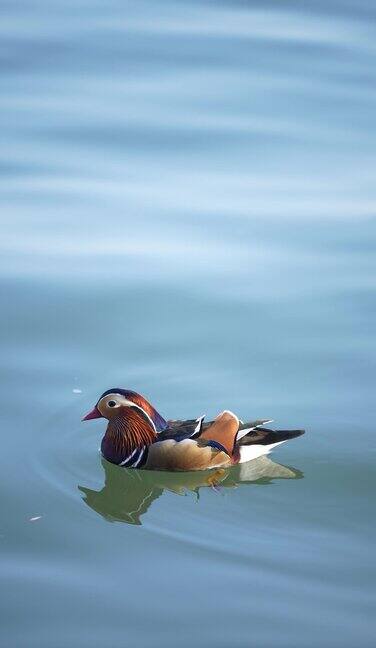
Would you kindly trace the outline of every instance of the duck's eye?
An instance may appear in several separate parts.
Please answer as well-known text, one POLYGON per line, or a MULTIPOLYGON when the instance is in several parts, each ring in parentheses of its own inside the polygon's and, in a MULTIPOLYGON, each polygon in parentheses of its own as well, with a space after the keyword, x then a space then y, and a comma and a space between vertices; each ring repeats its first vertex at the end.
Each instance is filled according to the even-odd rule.
POLYGON ((108 406, 111 407, 115 407, 116 405, 116 401, 112 400, 108 401, 108 406))

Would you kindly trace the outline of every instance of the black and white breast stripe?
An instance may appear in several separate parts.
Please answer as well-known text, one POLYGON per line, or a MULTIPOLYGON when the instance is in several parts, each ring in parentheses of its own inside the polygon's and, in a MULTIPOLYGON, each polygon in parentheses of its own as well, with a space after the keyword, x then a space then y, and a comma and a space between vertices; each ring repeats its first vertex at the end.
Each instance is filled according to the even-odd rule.
POLYGON ((124 460, 118 465, 122 467, 133 468, 138 468, 142 467, 145 463, 147 459, 148 454, 148 450, 147 446, 140 447, 142 448, 137 448, 124 460))

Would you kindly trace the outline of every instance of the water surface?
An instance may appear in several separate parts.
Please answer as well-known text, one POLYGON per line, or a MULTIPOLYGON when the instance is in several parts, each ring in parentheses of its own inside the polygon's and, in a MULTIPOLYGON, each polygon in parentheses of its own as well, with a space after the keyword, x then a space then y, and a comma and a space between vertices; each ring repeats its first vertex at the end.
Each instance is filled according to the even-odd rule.
POLYGON ((375 5, 368 0, 331 0, 327 2, 159 2, 42 1, 2 3, 0 26, 2 145, 0 152, 1 420, 0 480, 2 507, 0 530, 2 587, 1 644, 7 648, 146 647, 204 646, 208 648, 363 647, 374 645, 375 565, 374 558, 375 368, 376 54, 375 5), (102 461, 98 451, 104 422, 79 423, 102 391, 114 385, 140 390, 168 417, 213 416, 226 406, 244 417, 273 417, 279 427, 306 427, 306 435, 275 450, 271 458, 215 475, 170 475, 121 470, 102 461))

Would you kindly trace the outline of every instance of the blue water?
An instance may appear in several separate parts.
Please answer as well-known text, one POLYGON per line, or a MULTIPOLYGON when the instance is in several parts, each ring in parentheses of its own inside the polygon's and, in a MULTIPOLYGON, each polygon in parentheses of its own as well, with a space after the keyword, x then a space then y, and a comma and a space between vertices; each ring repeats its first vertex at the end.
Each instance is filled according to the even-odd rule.
POLYGON ((1 117, 0 179, 1 419, 0 487, 2 506, 0 529, 2 586, 0 635, 3 648, 159 647, 254 648, 367 648, 374 645, 375 619, 374 502, 376 445, 375 426, 376 5, 369 0, 218 2, 35 0, 31 2, 3 2, 0 15, 1 117), (212 416, 229 407, 243 417, 273 417, 278 427, 306 427, 306 435, 285 445, 241 474, 237 468, 218 475, 218 488, 210 487, 210 475, 173 475, 122 470, 103 462, 98 451, 104 422, 79 423, 101 392, 115 384, 144 392, 166 417, 212 416))

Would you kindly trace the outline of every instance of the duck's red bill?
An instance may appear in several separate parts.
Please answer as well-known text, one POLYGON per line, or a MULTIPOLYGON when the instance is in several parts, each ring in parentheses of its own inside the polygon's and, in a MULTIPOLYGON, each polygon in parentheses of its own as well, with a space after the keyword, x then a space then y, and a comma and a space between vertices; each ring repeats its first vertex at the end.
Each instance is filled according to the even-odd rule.
POLYGON ((85 421, 97 418, 101 418, 102 416, 102 415, 96 406, 89 413, 82 418, 82 421, 85 421))

